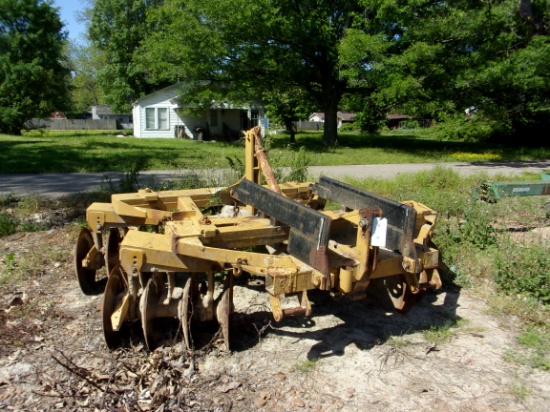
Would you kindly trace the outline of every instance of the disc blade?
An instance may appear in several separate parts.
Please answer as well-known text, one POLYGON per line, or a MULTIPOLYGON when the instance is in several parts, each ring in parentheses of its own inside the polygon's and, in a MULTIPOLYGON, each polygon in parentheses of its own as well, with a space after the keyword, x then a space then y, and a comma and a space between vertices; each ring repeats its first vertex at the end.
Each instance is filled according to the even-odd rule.
POLYGON ((148 350, 152 350, 154 342, 152 335, 153 331, 153 327, 152 316, 150 316, 149 310, 156 301, 154 294, 154 290, 153 279, 149 279, 146 287, 141 296, 139 306, 141 316, 142 328, 148 350))
POLYGON ((75 257, 74 264, 76 276, 80 287, 82 291, 85 295, 96 295, 101 293, 105 287, 106 281, 106 277, 98 277, 98 271, 92 267, 83 267, 83 261, 94 246, 93 238, 90 230, 84 227, 79 234, 76 244, 75 257))
POLYGON ((112 315, 122 303, 127 292, 127 285, 124 276, 125 276, 119 266, 116 266, 112 271, 108 278, 103 298, 102 313, 103 332, 105 341, 109 349, 115 349, 120 345, 121 337, 121 332, 113 330, 112 321, 112 315))
POLYGON ((111 273, 112 269, 118 264, 120 263, 119 258, 119 251, 121 239, 121 236, 118 228, 111 228, 106 236, 105 243, 105 264, 107 269, 107 273, 111 273))
POLYGON ((367 296, 375 300, 388 310, 395 310, 401 313, 406 313, 414 304, 417 301, 420 294, 413 294, 410 290, 403 275, 396 275, 392 276, 381 278, 371 280, 367 290, 367 296))
POLYGON ((191 296, 190 292, 191 288, 191 277, 186 282, 183 291, 182 298, 178 307, 179 311, 178 315, 182 326, 183 336, 185 345, 188 350, 192 350, 192 346, 190 336, 191 304, 191 296))
POLYGON ((230 316, 232 311, 231 292, 231 288, 228 288, 223 291, 216 308, 216 314, 217 320, 220 325, 225 347, 225 350, 230 351, 230 316))

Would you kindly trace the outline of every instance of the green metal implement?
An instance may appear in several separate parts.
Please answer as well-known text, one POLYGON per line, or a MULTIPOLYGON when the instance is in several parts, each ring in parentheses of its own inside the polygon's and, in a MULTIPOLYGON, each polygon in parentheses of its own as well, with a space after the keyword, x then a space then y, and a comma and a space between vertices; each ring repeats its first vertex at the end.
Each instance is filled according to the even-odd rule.
POLYGON ((535 180, 531 181, 507 181, 497 182, 483 181, 479 188, 475 188, 472 197, 490 202, 495 202, 502 197, 521 196, 539 196, 550 195, 550 180, 535 180))
MULTIPOLYGON (((505 181, 497 182, 483 181, 480 186, 474 189, 472 195, 473 198, 493 203, 504 197, 521 196, 550 196, 550 173, 545 172, 541 174, 541 180, 523 181, 505 181)), ((544 205, 547 212, 547 216, 550 217, 550 200, 544 205)))

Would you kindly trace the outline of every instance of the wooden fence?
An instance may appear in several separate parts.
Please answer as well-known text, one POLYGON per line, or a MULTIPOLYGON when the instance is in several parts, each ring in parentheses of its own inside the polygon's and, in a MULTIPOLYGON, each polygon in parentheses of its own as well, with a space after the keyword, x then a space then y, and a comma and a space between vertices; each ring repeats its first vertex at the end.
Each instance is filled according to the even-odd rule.
POLYGON ((319 122, 316 122, 306 121, 301 120, 294 123, 297 131, 316 131, 323 130, 323 123, 319 122))
POLYGON ((52 130, 115 130, 123 128, 116 119, 108 120, 78 119, 32 119, 27 125, 34 129, 40 129, 42 128, 52 130))

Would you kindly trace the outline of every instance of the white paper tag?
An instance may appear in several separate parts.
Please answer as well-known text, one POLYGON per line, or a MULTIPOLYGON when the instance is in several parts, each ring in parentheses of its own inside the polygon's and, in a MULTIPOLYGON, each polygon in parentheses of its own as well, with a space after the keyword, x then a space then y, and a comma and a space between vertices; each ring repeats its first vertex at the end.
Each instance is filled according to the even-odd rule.
POLYGON ((373 220, 373 225, 371 237, 371 246, 386 247, 387 227, 387 219, 383 218, 375 217, 373 220))

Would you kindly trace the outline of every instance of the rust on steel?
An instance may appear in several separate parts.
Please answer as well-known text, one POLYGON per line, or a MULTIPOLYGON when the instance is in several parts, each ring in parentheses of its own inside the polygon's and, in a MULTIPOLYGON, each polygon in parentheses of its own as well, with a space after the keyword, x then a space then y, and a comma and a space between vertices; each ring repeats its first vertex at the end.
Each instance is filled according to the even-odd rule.
POLYGON ((252 129, 254 135, 255 147, 255 155, 258 160, 261 169, 268 185, 269 189, 278 194, 282 194, 281 190, 276 179, 267 157, 265 148, 262 146, 261 129, 258 125, 252 129))

